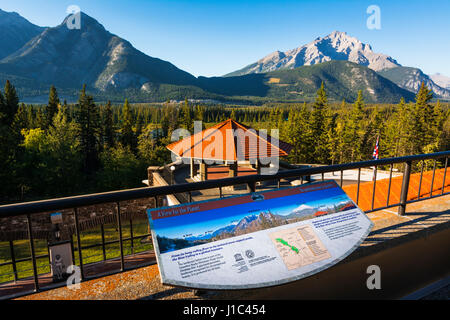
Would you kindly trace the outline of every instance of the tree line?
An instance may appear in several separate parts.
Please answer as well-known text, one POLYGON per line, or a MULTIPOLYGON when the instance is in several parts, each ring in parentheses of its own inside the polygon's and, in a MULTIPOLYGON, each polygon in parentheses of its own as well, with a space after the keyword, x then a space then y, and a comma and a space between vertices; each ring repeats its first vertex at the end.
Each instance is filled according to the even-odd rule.
POLYGON ((417 94, 415 102, 407 103, 402 99, 398 105, 366 105, 361 90, 355 102, 330 103, 323 83, 318 91, 314 103, 246 107, 223 105, 204 105, 185 101, 180 104, 167 103, 148 105, 142 104, 130 105, 126 99, 123 105, 113 105, 109 102, 101 104, 95 102, 83 85, 76 103, 61 102, 54 86, 50 88, 48 103, 44 105, 26 105, 20 102, 14 86, 8 80, 2 93, 0 89, 0 160, 2 164, 0 171, 0 202, 9 202, 114 190, 141 186, 148 165, 162 165, 170 162, 170 154, 166 147, 169 143, 172 131, 181 127, 193 131, 193 121, 202 121, 205 127, 232 118, 257 129, 279 129, 281 139, 292 144, 293 148, 287 160, 292 163, 312 163, 327 164, 351 162, 370 159, 378 136, 380 142, 379 149, 380 157, 391 157, 422 153, 427 153, 449 149, 450 127, 448 106, 438 102, 432 103, 432 91, 423 84, 417 94))

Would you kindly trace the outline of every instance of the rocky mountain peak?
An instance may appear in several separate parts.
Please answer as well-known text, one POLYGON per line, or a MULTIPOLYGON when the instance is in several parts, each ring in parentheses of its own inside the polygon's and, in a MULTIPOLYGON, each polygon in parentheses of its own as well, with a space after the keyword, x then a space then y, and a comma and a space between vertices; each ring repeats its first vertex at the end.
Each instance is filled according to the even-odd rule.
POLYGON ((305 65, 312 65, 333 60, 344 60, 353 62, 370 68, 376 71, 400 66, 394 59, 386 55, 373 52, 371 46, 362 42, 358 39, 349 35, 345 32, 338 31, 334 31, 326 36, 317 38, 313 41, 297 48, 284 52, 276 51, 270 54, 256 62, 242 69, 229 74, 226 76, 232 76, 256 73, 262 73, 274 71, 282 69, 293 69, 305 65))
POLYGON ((23 45, 43 31, 45 28, 33 24, 15 12, 7 12, 0 9, 0 60, 6 57, 21 48, 23 45))

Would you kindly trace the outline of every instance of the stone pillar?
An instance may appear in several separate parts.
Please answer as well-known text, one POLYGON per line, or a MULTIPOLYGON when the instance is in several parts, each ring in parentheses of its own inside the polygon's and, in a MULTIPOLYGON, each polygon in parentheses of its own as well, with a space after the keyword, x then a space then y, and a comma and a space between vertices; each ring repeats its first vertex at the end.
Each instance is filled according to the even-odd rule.
POLYGON ((258 158, 256 161, 256 168, 258 176, 260 173, 261 175, 261 164, 258 158))
POLYGON ((151 166, 147 168, 148 181, 148 185, 150 186, 154 186, 153 172, 155 172, 159 170, 159 167, 157 166, 151 166))
POLYGON ((191 158, 190 161, 190 175, 192 179, 196 176, 198 172, 198 167, 197 169, 196 164, 193 158, 191 158))
POLYGON ((202 161, 200 164, 200 173, 201 181, 206 181, 208 179, 207 172, 207 165, 206 163, 202 161))
POLYGON ((236 177, 238 174, 238 167, 237 162, 234 162, 228 165, 229 169, 229 177, 236 177))

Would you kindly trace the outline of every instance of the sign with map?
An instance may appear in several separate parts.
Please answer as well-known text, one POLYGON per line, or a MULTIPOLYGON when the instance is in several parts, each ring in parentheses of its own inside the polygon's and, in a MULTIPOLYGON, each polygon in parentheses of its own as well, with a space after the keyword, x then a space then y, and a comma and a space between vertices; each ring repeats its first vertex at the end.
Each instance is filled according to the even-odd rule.
POLYGON ((249 289, 277 285, 297 280, 312 275, 332 266, 346 257, 357 248, 369 233, 373 225, 367 217, 333 180, 306 184, 299 186, 261 192, 209 201, 197 202, 147 210, 162 284, 201 289, 249 289))

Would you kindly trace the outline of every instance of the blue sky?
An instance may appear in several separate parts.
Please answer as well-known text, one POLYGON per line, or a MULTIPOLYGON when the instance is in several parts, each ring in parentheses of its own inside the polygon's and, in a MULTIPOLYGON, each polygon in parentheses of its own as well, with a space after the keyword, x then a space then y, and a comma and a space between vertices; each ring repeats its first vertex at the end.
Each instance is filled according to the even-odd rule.
POLYGON ((313 207, 318 207, 348 200, 350 199, 339 187, 327 189, 325 193, 321 190, 284 197, 281 206, 279 198, 244 204, 233 207, 233 211, 226 207, 207 211, 160 219, 154 220, 153 224, 158 235, 173 238, 180 238, 187 233, 197 236, 208 231, 215 231, 232 223, 237 222, 246 216, 254 214, 257 215, 268 208, 273 214, 286 215, 303 204, 313 207))
POLYGON ((15 11, 34 23, 43 26, 57 26, 66 15, 66 8, 70 5, 77 5, 85 12, 95 18, 111 32, 128 40, 138 49, 149 55, 169 61, 178 67, 195 75, 219 76, 243 67, 276 50, 288 50, 310 42, 319 36, 324 36, 335 30, 344 31, 366 43, 371 44, 374 51, 392 55, 401 65, 418 67, 428 74, 439 72, 450 77, 449 53, 450 49, 450 0, 409 0, 387 1, 375 0, 307 1, 302 0, 252 1, 232 0, 216 1, 194 0, 129 0, 125 1, 87 0, 0 0, 0 8, 6 11, 15 11), (366 27, 367 7, 374 4, 381 8, 381 30, 370 30, 366 27))

